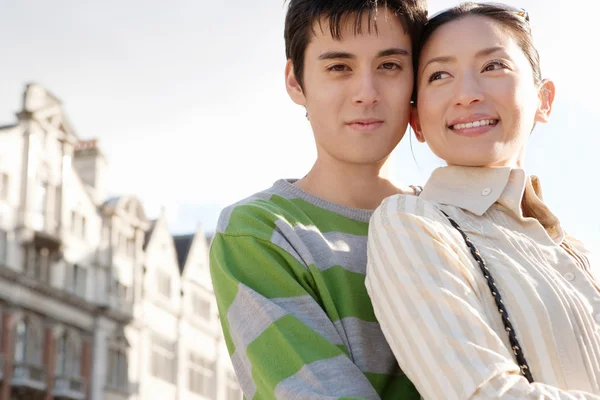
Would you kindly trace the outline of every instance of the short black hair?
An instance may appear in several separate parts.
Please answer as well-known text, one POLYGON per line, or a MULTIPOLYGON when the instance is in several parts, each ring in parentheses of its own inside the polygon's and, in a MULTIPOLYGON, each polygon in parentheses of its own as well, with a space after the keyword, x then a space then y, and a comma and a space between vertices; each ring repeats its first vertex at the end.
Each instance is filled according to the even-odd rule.
MULTIPOLYGON (((376 22, 374 18, 379 8, 387 9, 398 17, 405 31, 410 37, 414 50, 419 41, 421 32, 427 20, 427 0, 289 0, 285 23, 284 34, 286 54, 287 59, 292 61, 296 78, 303 89, 303 76, 305 53, 307 47, 314 32, 313 29, 315 22, 328 21, 332 37, 337 40, 341 39, 341 33, 345 22, 350 18, 354 18, 354 31, 359 34, 362 30, 361 23, 363 14, 367 13, 370 21, 367 30, 376 29, 376 22)), ((413 54, 417 52, 413 50, 413 54)))

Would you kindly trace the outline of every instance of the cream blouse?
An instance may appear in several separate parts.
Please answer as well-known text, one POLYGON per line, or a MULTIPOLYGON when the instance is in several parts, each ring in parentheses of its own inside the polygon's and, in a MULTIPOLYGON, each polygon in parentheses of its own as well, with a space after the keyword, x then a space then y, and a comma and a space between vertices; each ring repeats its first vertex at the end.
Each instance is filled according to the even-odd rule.
MULTIPOLYGON (((425 399, 600 399, 600 286, 588 253, 576 239, 567 238, 557 218, 543 202, 539 181, 522 170, 507 168, 445 167, 435 170, 420 196, 398 195, 387 198, 372 216, 369 231, 368 258, 366 285, 384 333, 401 367, 425 399), (535 381, 532 385, 521 376, 498 310, 483 275, 458 231, 454 229, 440 210, 444 211, 459 224, 480 252, 496 282, 535 381)), ((572 206, 577 207, 577 200, 573 199, 572 206)), ((594 212, 589 218, 598 218, 594 212)))

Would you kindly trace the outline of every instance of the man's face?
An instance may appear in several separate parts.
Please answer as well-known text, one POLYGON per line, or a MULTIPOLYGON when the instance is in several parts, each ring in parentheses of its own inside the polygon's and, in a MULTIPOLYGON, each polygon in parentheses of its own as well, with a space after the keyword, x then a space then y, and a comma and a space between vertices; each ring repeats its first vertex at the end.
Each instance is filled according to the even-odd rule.
POLYGON ((315 33, 306 49, 305 55, 303 91, 296 84, 292 66, 288 62, 287 75, 288 92, 295 102, 306 107, 315 137, 319 156, 351 164, 369 164, 380 163, 386 159, 402 138, 406 130, 410 113, 410 99, 413 88, 413 74, 410 37, 406 34, 398 18, 386 9, 379 9, 375 30, 371 20, 371 33, 368 28, 369 24, 367 12, 362 17, 362 32, 355 34, 355 17, 349 16, 342 27, 340 41, 331 37, 329 25, 326 20, 314 26, 315 33))

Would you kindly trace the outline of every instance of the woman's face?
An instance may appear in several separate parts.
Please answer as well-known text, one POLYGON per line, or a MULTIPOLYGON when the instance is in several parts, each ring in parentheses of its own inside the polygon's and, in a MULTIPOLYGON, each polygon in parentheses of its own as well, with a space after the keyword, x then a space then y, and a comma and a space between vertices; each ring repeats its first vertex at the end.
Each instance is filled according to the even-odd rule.
POLYGON ((526 142, 536 122, 546 122, 550 114, 554 93, 554 84, 549 80, 538 86, 534 83, 532 67, 516 41, 513 33, 492 19, 481 16, 467 16, 443 25, 434 32, 424 47, 419 60, 418 77, 418 99, 413 124, 419 140, 427 142, 432 151, 450 165, 479 166, 521 166, 526 142))

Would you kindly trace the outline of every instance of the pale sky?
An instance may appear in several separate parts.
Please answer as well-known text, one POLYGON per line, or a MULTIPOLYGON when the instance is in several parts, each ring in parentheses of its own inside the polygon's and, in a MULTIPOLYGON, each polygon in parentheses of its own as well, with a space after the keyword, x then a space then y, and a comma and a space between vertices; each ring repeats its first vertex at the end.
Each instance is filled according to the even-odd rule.
MULTIPOLYGON (((110 164, 110 191, 114 194, 138 194, 152 219, 165 206, 173 233, 192 231, 198 222, 208 231, 213 231, 220 208, 271 185, 277 178, 301 178, 314 162, 315 152, 311 132, 303 110, 290 101, 284 89, 283 70, 285 62, 283 36, 284 0, 174 0, 167 2, 163 0, 0 0, 0 39, 2 72, 0 76, 0 124, 14 122, 26 82, 38 82, 60 98, 80 138, 98 138, 110 164)), ((570 233, 586 241, 592 247, 600 244, 600 221, 598 217, 597 154, 600 142, 595 120, 600 81, 596 73, 598 4, 589 0, 521 0, 508 3, 529 10, 536 42, 542 57, 543 75, 556 81, 557 95, 551 122, 537 127, 530 141, 526 168, 541 177, 545 198, 570 233)), ((443 164, 423 145, 411 140, 418 165, 412 160, 408 134, 394 154, 394 181, 405 184, 423 184, 433 169, 443 164)), ((431 14, 457 3, 449 0, 429 1, 431 14)))

